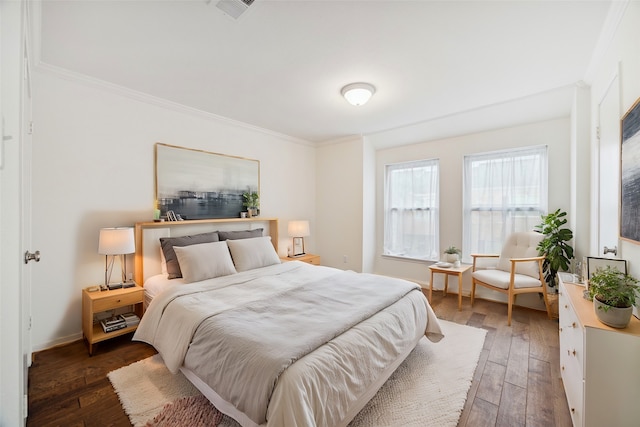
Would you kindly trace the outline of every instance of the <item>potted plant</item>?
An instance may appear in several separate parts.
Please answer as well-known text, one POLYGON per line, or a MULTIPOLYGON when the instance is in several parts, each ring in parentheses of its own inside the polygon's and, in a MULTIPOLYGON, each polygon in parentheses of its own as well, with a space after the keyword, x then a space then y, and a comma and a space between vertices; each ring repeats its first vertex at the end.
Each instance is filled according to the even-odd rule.
POLYGON ((447 262, 454 263, 459 260, 459 256, 461 255, 461 250, 457 248, 454 246, 450 246, 443 252, 445 253, 447 262))
POLYGON ((638 280, 631 276, 621 272, 615 267, 608 266, 596 270, 589 280, 589 295, 593 298, 595 314, 602 323, 615 328, 625 328, 629 323, 636 300, 636 298, 639 294, 640 288, 637 284, 638 280))
POLYGON ((572 231, 568 228, 562 228, 567 222, 566 213, 559 209, 554 212, 541 216, 542 223, 534 227, 545 236, 539 244, 537 248, 540 255, 545 255, 545 259, 543 263, 543 267, 545 274, 545 280, 550 288, 555 288, 557 284, 557 280, 556 276, 558 271, 568 271, 571 260, 575 257, 573 248, 569 243, 573 237, 572 231))
POLYGON ((247 207, 248 216, 250 217, 257 216, 258 214, 259 200, 259 196, 257 192, 246 191, 242 194, 243 200, 243 207, 247 207))

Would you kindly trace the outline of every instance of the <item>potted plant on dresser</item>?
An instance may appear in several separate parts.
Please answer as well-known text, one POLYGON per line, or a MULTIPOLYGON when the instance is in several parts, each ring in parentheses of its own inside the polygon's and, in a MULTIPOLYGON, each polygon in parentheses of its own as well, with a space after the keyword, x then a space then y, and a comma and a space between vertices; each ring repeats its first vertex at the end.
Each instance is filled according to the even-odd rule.
POLYGON ((615 267, 608 266, 596 270, 589 280, 589 294, 593 300, 595 313, 597 317, 602 323, 615 328, 625 328, 629 323, 636 300, 639 295, 640 287, 637 279, 630 275, 621 272, 615 267))

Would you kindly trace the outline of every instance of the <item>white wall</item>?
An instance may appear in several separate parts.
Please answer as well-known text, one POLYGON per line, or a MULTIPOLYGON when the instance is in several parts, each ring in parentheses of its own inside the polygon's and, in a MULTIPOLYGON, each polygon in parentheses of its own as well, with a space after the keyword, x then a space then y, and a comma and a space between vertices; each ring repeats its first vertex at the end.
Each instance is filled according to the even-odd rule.
MULTIPOLYGON (((104 257, 97 253, 98 234, 101 227, 132 225, 152 218, 154 198, 154 143, 160 142, 260 160, 261 196, 261 216, 280 218, 280 252, 285 255, 289 240, 286 234, 286 224, 289 219, 306 218, 314 225, 316 208, 315 179, 315 149, 308 144, 253 128, 241 126, 203 114, 197 114, 117 88, 86 83, 73 77, 62 76, 41 66, 34 75, 33 202, 33 242, 42 254, 42 260, 33 271, 33 349, 37 350, 81 338, 81 288, 104 281, 104 257)), ((315 239, 313 235, 304 241, 310 253, 315 251, 315 239)))
MULTIPOLYGON (((626 6, 626 10, 615 35, 605 55, 598 61, 591 87, 591 134, 595 145, 595 119, 601 94, 605 93, 606 88, 615 72, 619 69, 621 94, 620 119, 640 97, 640 24, 640 2, 630 1, 626 6)), ((628 260, 629 273, 640 279, 640 244, 628 241, 618 240, 618 257, 628 260)), ((591 239, 595 239, 596 223, 592 229, 591 239)))
POLYGON ((316 230, 311 229, 311 234, 317 236, 318 246, 318 253, 322 258, 322 265, 361 272, 363 267, 363 209, 365 201, 364 181, 363 180, 365 144, 362 138, 359 137, 320 146, 317 150, 317 222, 316 230))
MULTIPOLYGON (((546 144, 549 148, 549 210, 561 209, 570 212, 570 122, 569 117, 441 140, 431 141, 409 146, 393 148, 378 151, 376 180, 377 196, 377 236, 383 236, 383 222, 384 166, 388 164, 413 160, 438 158, 440 162, 440 244, 442 249, 452 245, 462 247, 462 172, 464 155, 511 148, 546 144)), ((424 262, 400 260, 396 258, 382 256, 382 237, 377 240, 377 256, 375 266, 375 273, 405 278, 424 284, 428 283, 428 263, 424 262)), ((484 289, 478 289, 477 296, 501 300, 503 295, 484 289)), ((463 285, 463 295, 468 295, 470 291, 470 277, 466 274, 463 285)), ((442 289, 442 275, 437 275, 434 288, 442 289)), ((524 296, 519 299, 518 303, 523 305, 524 296)), ((453 290, 457 287, 454 281, 453 290)))

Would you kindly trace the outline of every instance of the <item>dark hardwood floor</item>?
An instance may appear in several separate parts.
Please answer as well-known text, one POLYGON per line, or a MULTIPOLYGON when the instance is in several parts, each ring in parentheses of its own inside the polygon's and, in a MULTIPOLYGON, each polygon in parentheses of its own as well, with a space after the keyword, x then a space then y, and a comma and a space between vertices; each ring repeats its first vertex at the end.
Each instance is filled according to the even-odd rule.
MULTIPOLYGON (((434 292, 433 307, 439 318, 488 330, 484 346, 467 401, 459 422, 458 427, 505 426, 555 426, 559 427, 572 426, 559 371, 558 321, 548 319, 546 313, 515 307, 511 328, 506 325, 506 305, 477 299, 472 310, 468 298, 464 298, 462 311, 457 311, 457 298, 454 293, 442 298, 441 292, 434 292)), ((99 344, 91 358, 82 341, 36 353, 29 374, 29 407, 28 426, 131 426, 107 377, 108 372, 152 355, 156 352, 146 344, 131 342, 129 334, 99 344)))

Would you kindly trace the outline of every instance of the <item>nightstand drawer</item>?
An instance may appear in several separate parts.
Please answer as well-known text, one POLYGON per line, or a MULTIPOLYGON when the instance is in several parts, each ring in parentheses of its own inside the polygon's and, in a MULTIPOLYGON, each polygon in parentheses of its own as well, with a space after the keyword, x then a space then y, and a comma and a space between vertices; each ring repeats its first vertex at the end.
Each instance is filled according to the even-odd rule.
POLYGON ((122 294, 117 294, 103 297, 93 302, 93 310, 95 313, 134 304, 140 303, 142 299, 142 293, 143 293, 142 289, 138 292, 133 292, 122 294))
POLYGON ((320 265, 320 257, 318 256, 312 256, 314 257, 310 257, 304 260, 301 261, 305 262, 315 265, 320 265))

